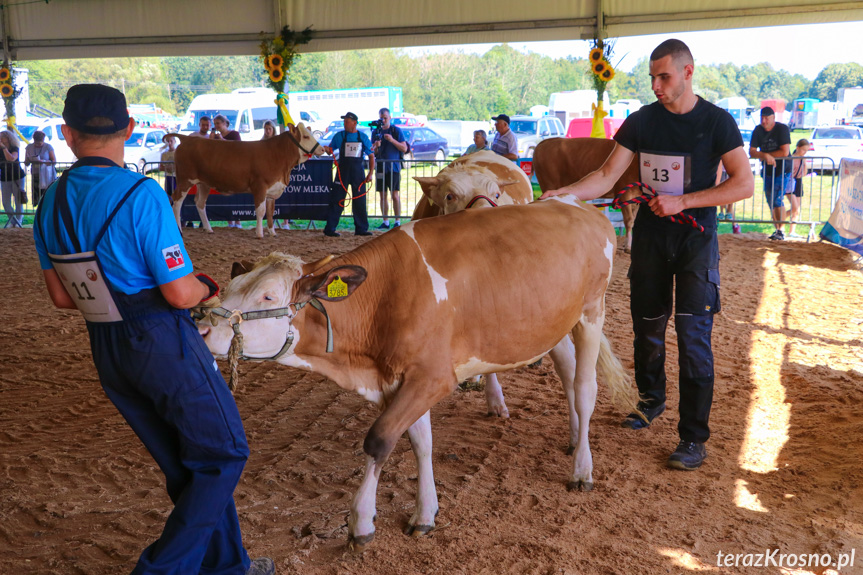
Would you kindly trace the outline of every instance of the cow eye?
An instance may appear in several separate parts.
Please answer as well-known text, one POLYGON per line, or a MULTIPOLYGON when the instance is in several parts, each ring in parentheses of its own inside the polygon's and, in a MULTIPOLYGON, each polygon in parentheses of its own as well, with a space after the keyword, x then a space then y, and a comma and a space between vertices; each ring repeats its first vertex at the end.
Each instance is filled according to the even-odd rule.
POLYGON ((452 201, 454 199, 454 195, 450 193, 448 194, 447 194, 445 199, 448 201, 452 201))
POLYGON ((495 195, 495 199, 499 199, 500 195, 500 193, 496 193, 495 195))
POLYGON ((265 301, 273 301, 274 299, 274 298, 268 295, 265 295, 264 298, 265 301))

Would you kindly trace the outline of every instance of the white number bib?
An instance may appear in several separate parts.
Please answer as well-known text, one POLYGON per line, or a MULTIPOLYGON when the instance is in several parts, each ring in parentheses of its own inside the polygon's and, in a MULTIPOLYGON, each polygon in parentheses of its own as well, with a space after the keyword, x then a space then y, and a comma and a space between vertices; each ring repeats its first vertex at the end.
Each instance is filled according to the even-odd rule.
POLYGON ((94 251, 75 254, 65 255, 58 255, 50 254, 53 265, 66 290, 86 320, 95 323, 117 322, 123 319, 115 303, 109 287, 105 281, 95 256, 94 251))
POLYGON ((345 142, 345 156, 351 158, 360 158, 362 153, 362 142, 345 142))
POLYGON ((685 187, 685 177, 687 157, 683 156, 640 152, 639 156, 641 181, 651 186, 661 195, 683 195, 685 187))

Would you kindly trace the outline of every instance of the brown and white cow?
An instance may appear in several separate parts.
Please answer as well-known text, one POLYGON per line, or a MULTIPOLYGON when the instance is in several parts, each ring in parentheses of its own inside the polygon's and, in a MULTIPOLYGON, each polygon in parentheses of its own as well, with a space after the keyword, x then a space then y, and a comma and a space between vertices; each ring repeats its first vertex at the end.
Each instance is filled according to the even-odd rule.
MULTIPOLYGON (((460 157, 445 167, 434 177, 413 177, 421 186, 423 196, 418 203, 412 218, 414 220, 458 212, 469 207, 491 207, 495 205, 523 205, 533 201, 533 190, 529 179, 516 163, 493 152, 485 150, 460 157)), ((503 417, 510 417, 496 373, 491 373, 486 376, 485 392, 488 414, 503 417)))
MULTIPOLYGON (((263 238, 262 222, 268 198, 276 199, 281 196, 289 182, 292 169, 314 155, 322 155, 323 151, 309 129, 302 123, 297 126, 289 125, 285 132, 267 140, 245 142, 218 140, 174 134, 181 142, 176 151, 175 158, 177 185, 172 197, 175 216, 179 227, 181 206, 191 187, 197 185, 195 203, 203 226, 209 234, 213 232, 206 214, 206 203, 211 187, 224 195, 247 193, 253 194, 257 220, 256 234, 258 238, 263 238)), ((268 214, 268 233, 275 235, 271 208, 268 214)))
POLYGON ((453 213, 465 209, 472 200, 477 199, 476 206, 492 206, 483 196, 499 205, 526 204, 533 201, 533 190, 529 178, 514 162, 493 152, 485 150, 468 155, 462 156, 445 167, 434 177, 413 177, 420 185, 424 195, 417 204, 412 219, 416 220, 443 214, 453 213))
MULTIPOLYGON (((373 540, 377 485, 382 468, 400 436, 407 430, 418 465, 417 509, 409 521, 409 533, 420 535, 433 529, 438 508, 431 458, 432 441, 429 410, 467 377, 511 369, 536 361, 569 334, 574 346, 561 369, 567 389, 578 389, 588 410, 579 414, 580 427, 568 488, 591 489, 593 480, 587 427, 595 400, 597 366, 627 413, 635 404, 632 387, 602 332, 605 315, 605 294, 611 274, 615 242, 614 230, 602 213, 568 195, 525 205, 473 210, 411 222, 374 239, 324 265, 306 264, 296 257, 274 253, 258 262, 250 272, 235 276, 223 294, 224 310, 292 310, 290 316, 241 322, 245 357, 266 359, 283 352, 277 362, 318 373, 380 405, 382 412, 365 437, 366 474, 353 500, 349 518, 349 538, 355 549, 373 540), (326 353, 327 321, 323 313, 306 304, 314 299, 325 301, 334 339, 333 353, 326 353)), ((215 327, 204 321, 198 327, 212 353, 222 356, 228 353, 233 331, 223 319, 215 327)))
MULTIPOLYGON (((601 167, 610 154, 615 144, 614 140, 595 138, 553 138, 541 141, 537 146, 533 158, 533 168, 542 191, 560 188, 578 181, 585 176, 601 167)), ((610 190, 601 197, 612 198, 616 192, 622 189, 627 185, 640 180, 637 162, 634 158, 631 164, 610 190)), ((631 252, 632 232, 637 206, 628 205, 621 208, 626 233, 624 252, 631 252)), ((628 199, 641 193, 638 188, 634 188, 624 196, 628 199)))

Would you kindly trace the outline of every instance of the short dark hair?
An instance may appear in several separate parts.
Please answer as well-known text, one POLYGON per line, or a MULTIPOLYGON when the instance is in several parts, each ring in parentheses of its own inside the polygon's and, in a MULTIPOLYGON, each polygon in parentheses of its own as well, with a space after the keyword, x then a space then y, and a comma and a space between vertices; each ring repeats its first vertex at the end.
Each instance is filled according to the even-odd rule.
POLYGON ((33 137, 34 141, 44 141, 46 135, 43 131, 39 130, 36 130, 33 134, 32 138, 33 137))
POLYGON ((379 110, 379 115, 385 112, 391 114, 391 113, 389 109, 390 108, 384 107, 379 110))
POLYGON ((217 114, 214 118, 213 121, 217 120, 221 120, 222 121, 228 126, 230 125, 230 121, 225 115, 221 114, 217 114))
POLYGON ((676 39, 670 39, 663 42, 654 49, 650 57, 650 61, 657 61, 667 56, 671 55, 673 60, 678 63, 682 61, 683 65, 690 64, 694 64, 694 60, 690 50, 684 42, 676 39))
MULTIPOLYGON (((95 134, 84 132, 70 126, 69 127, 77 132, 79 141, 85 141, 101 145, 105 145, 113 140, 120 139, 125 140, 127 128, 124 128, 118 131, 106 134, 95 134)), ((103 128, 110 127, 115 125, 114 121, 110 118, 106 117, 95 117, 90 119, 86 122, 86 126, 90 128, 103 128)))

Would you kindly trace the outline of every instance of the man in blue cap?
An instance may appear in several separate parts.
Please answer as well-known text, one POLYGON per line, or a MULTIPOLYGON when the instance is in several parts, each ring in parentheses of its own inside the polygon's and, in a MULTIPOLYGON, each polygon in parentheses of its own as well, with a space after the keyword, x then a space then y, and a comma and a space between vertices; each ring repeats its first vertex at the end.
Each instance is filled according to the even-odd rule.
POLYGON ((334 154, 334 149, 339 152, 335 157, 337 168, 337 174, 331 190, 327 222, 323 234, 334 238, 341 235, 336 230, 344 208, 349 186, 352 190, 351 202, 356 236, 371 236, 368 223, 366 190, 373 177, 375 168, 375 159, 371 142, 366 134, 357 130, 358 118, 353 112, 347 112, 342 118, 344 122, 344 131, 337 132, 332 139, 330 146, 324 148, 328 154, 334 154), (363 164, 364 155, 369 156, 369 174, 365 175, 363 164))
POLYGON ((175 505, 158 540, 142 551, 133 574, 170 574, 271 575, 275 571, 271 559, 250 560, 242 544, 233 493, 249 454, 245 434, 235 402, 187 310, 197 306, 218 305, 218 285, 203 273, 195 275, 164 191, 153 180, 123 168, 124 144, 136 124, 128 115, 124 94, 113 88, 93 83, 70 87, 64 105, 62 135, 79 160, 48 189, 36 215, 34 237, 48 292, 56 308, 79 309, 86 321, 94 361, 105 392, 147 448, 165 474, 168 493, 175 505))

